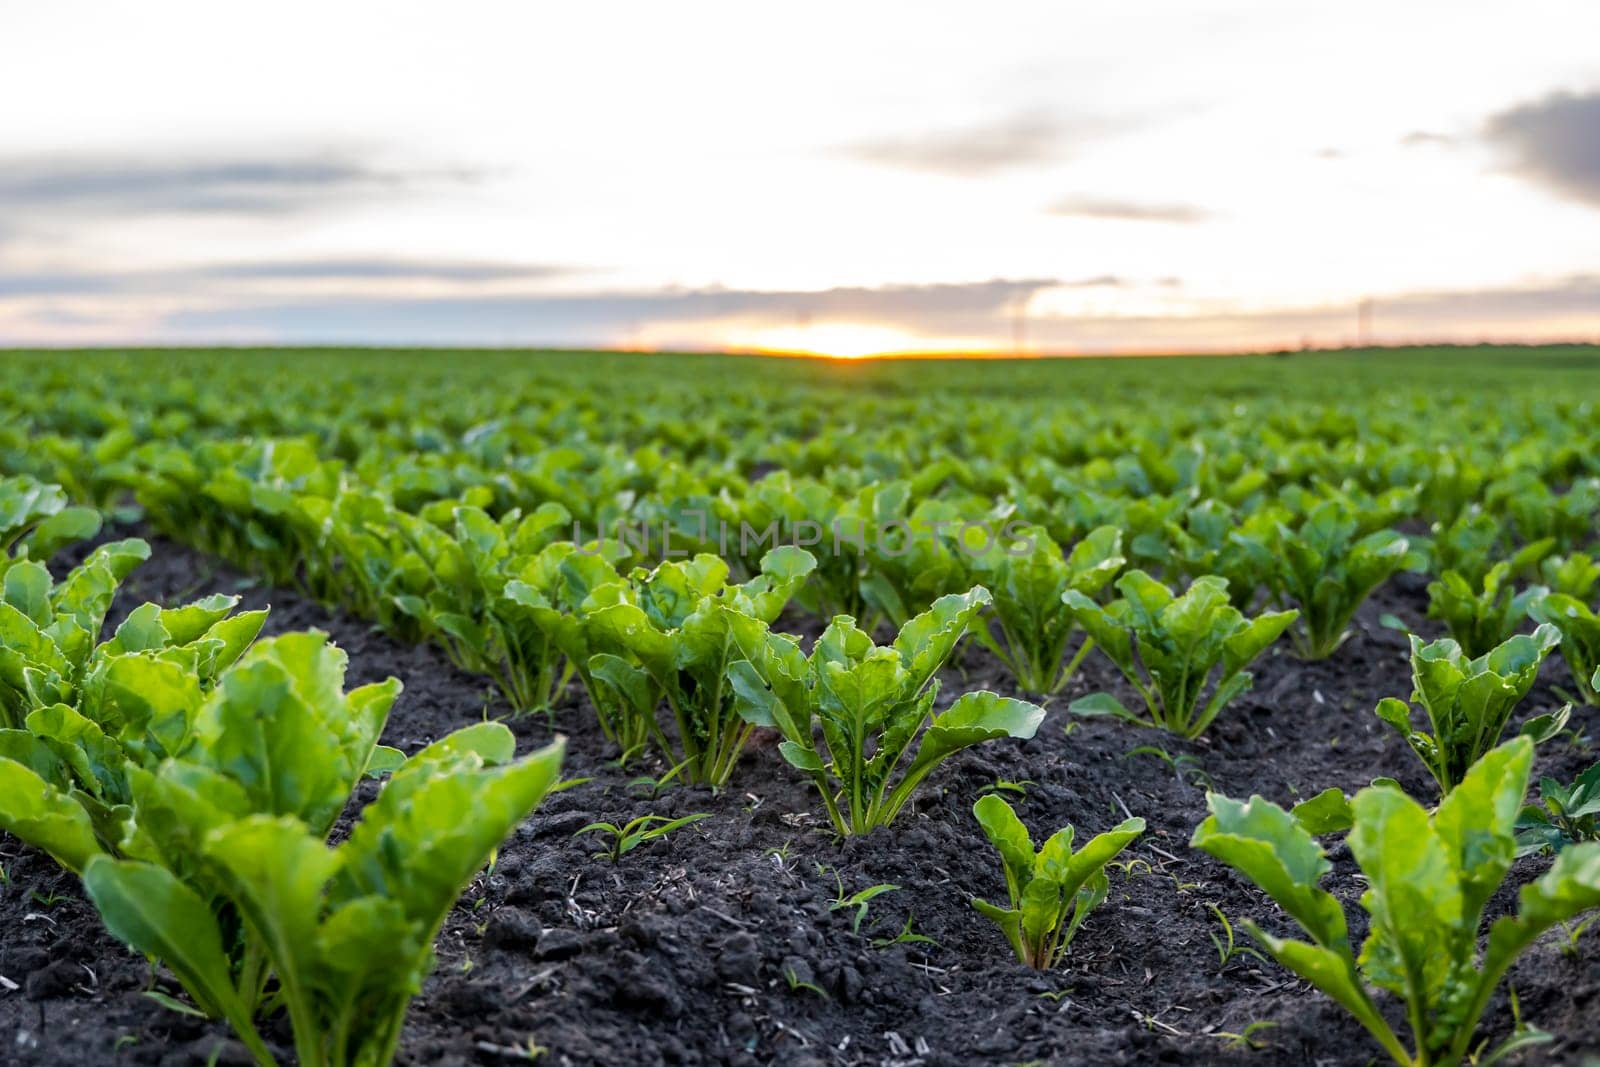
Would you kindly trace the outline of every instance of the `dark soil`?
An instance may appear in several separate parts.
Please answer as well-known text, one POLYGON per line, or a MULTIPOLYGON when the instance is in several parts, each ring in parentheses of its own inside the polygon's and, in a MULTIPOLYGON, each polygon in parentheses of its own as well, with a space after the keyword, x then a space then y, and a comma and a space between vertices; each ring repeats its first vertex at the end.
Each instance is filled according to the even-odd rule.
MULTIPOLYGON (((1382 1054, 1361 1028, 1322 994, 1245 952, 1222 964, 1213 937, 1225 937, 1211 906, 1285 933, 1293 927, 1253 886, 1186 845, 1205 812, 1203 779, 1232 796, 1260 792, 1285 804, 1333 785, 1352 791, 1377 775, 1394 775, 1419 797, 1430 793, 1419 765, 1371 714, 1379 697, 1410 692, 1405 637, 1376 623, 1388 611, 1432 634, 1421 580, 1402 575, 1361 611, 1359 632, 1327 663, 1301 664, 1282 643, 1256 667, 1256 689, 1231 705, 1204 740, 1190 744, 1106 720, 1072 721, 1062 709, 1071 697, 1105 687, 1130 700, 1113 666, 1092 655, 1032 741, 995 743, 952 758, 890 830, 840 843, 816 817, 818 806, 769 746, 754 745, 724 793, 672 787, 653 800, 628 782, 650 768, 617 769, 576 686, 551 725, 539 717, 512 723, 524 747, 542 745, 556 729, 570 736, 566 773, 594 780, 548 799, 462 897, 438 944, 438 968, 411 1010, 400 1060, 407 1063, 499 1064, 545 1050, 540 1062, 559 1064, 890 1064, 1131 1063, 1366 1064, 1382 1054), (979 791, 1001 779, 1026 783, 1025 799, 1009 795, 1037 837, 1072 822, 1086 836, 1135 813, 1150 824, 1058 972, 1042 974, 1015 964, 998 929, 971 910, 970 897, 1005 898, 1000 865, 970 813, 979 791), (627 854, 618 865, 590 855, 600 842, 573 833, 590 820, 697 813, 713 817, 627 854), (858 933, 835 899, 883 882, 899 887, 874 899, 858 933), (899 933, 908 919, 936 944, 875 945, 899 933), (1127 755, 1141 744, 1184 758, 1180 773, 1156 755, 1127 755)), ((176 983, 106 935, 73 878, 12 839, 0 837, 0 973, 18 988, 0 987, 0 1063, 48 1064, 249 1062, 223 1026, 178 1013, 141 994, 153 986, 181 996, 176 983)), ((410 648, 283 590, 266 590, 184 547, 160 539, 117 603, 119 615, 146 598, 171 603, 216 591, 241 591, 247 606, 273 605, 269 632, 320 627, 350 654, 350 686, 397 674, 406 684, 383 740, 409 751, 498 707, 481 679, 458 672, 433 648, 410 648)), ((1600 1046, 1600 966, 1560 952, 1559 933, 1528 954, 1511 973, 1524 1018, 1558 1036, 1526 1060, 1573 1062, 1600 1046)), ((970 688, 1012 689, 985 652, 970 645, 943 678, 945 701, 970 688)), ((1567 779, 1596 758, 1588 749, 1557 740, 1541 753, 1539 771, 1567 779)), ((1359 877, 1342 845, 1327 886, 1345 899, 1360 937, 1359 877)), ((1564 668, 1554 661, 1525 707, 1547 711, 1564 668)), ((1491 1039, 1510 1032, 1509 998, 1502 989, 1486 1018, 1491 1039)), ((1532 879, 1547 860, 1520 860, 1510 883, 1532 879)), ((1496 915, 1514 906, 1508 889, 1490 907, 1496 915)), ((287 1032, 273 1032, 288 1061, 287 1032)))

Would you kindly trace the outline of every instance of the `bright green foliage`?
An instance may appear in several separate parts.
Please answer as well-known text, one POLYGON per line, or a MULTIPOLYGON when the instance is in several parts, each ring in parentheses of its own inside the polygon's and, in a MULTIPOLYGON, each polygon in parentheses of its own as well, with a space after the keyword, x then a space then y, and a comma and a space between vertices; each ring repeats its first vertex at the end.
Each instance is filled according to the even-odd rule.
POLYGON ((1547 562, 1555 543, 1552 539, 1545 538, 1518 545, 1510 535, 1508 524, 1474 504, 1448 524, 1435 524, 1432 537, 1424 540, 1421 547, 1428 558, 1429 568, 1435 575, 1455 571, 1470 585, 1480 585, 1493 566, 1500 561, 1508 564, 1508 578, 1520 578, 1531 574, 1547 562))
POLYGON ((1595 518, 1600 511, 1600 477, 1577 478, 1562 495, 1554 492, 1547 479, 1542 479, 1527 471, 1516 471, 1486 487, 1484 498, 1487 506, 1505 512, 1510 529, 1520 540, 1530 543, 1546 539, 1563 552, 1590 545, 1596 535, 1595 518))
POLYGON ((852 910, 850 925, 852 934, 859 934, 861 926, 868 914, 873 900, 887 893, 899 891, 899 886, 887 883, 876 884, 846 896, 841 879, 835 871, 836 882, 839 886, 837 898, 828 906, 830 911, 852 910))
MULTIPOLYGON (((1397 698, 1384 698, 1374 712, 1406 740, 1446 795, 1460 782, 1471 766, 1497 745, 1515 707, 1528 692, 1546 655, 1555 647, 1560 638, 1554 627, 1541 625, 1532 635, 1516 635, 1484 655, 1470 660, 1453 639, 1443 639, 1425 644, 1413 634, 1411 660, 1414 689, 1410 699, 1426 711, 1430 732, 1413 729, 1411 707, 1397 698)), ((1537 742, 1547 740, 1564 726, 1569 709, 1531 719, 1521 731, 1537 742)))
POLYGON ((938 597, 969 588, 972 562, 958 540, 964 519, 983 517, 975 510, 964 510, 955 500, 923 499, 911 506, 912 484, 899 480, 865 487, 841 519, 847 532, 860 528, 865 544, 866 571, 859 580, 863 605, 897 628, 910 618, 927 610, 938 597))
POLYGON ((1069 709, 1080 715, 1114 715, 1139 725, 1161 728, 1188 738, 1200 736, 1228 702, 1251 686, 1252 676, 1244 669, 1296 619, 1297 611, 1269 612, 1250 620, 1228 602, 1225 579, 1214 577, 1199 578, 1180 596, 1140 570, 1126 573, 1115 585, 1122 597, 1103 607, 1075 589, 1062 594, 1082 627, 1140 694, 1147 708, 1142 716, 1126 708, 1109 693, 1098 693, 1076 700, 1069 709), (1205 695, 1215 672, 1214 687, 1205 695))
POLYGON ((1411 546, 1406 538, 1390 530, 1380 530, 1360 536, 1360 519, 1343 501, 1327 500, 1315 505, 1296 529, 1280 524, 1277 540, 1270 546, 1276 563, 1267 579, 1273 598, 1280 607, 1298 607, 1301 625, 1292 634, 1298 652, 1306 659, 1326 659, 1349 637, 1348 627, 1357 609, 1379 585, 1407 565, 1411 546))
POLYGON ((1146 828, 1142 818, 1129 818, 1111 830, 1096 836, 1073 853, 1074 828, 1068 825, 1051 836, 1036 851, 1028 831, 1009 804, 994 793, 978 799, 973 811, 983 831, 1002 857, 1010 906, 1002 908, 977 898, 972 901, 974 908, 1000 926, 1020 962, 1045 971, 1058 966, 1082 923, 1108 896, 1109 883, 1103 869, 1146 828))
POLYGON ((1092 597, 1111 582, 1123 565, 1120 530, 1108 526, 1095 529, 1066 556, 1042 528, 1027 529, 1016 542, 998 545, 973 561, 973 571, 994 596, 990 616, 973 628, 974 637, 1007 665, 1022 692, 1043 696, 1060 692, 1094 644, 1086 638, 1070 662, 1065 660, 1065 652, 1076 623, 1074 612, 1062 599, 1068 589, 1092 597))
POLYGON ((1600 764, 1595 764, 1566 786, 1548 776, 1540 778, 1540 802, 1523 806, 1516 825, 1519 855, 1549 850, 1558 852, 1569 844, 1588 841, 1600 841, 1600 764))
POLYGON ((1248 876, 1305 930, 1310 941, 1279 938, 1246 921, 1242 925, 1275 960, 1334 999, 1372 1034, 1396 1063, 1410 1067, 1453 1067, 1482 1052, 1473 1042, 1478 1023, 1496 987, 1516 958, 1549 928, 1600 905, 1600 845, 1582 844, 1564 850, 1544 875, 1521 889, 1518 912, 1495 920, 1480 956, 1479 931, 1485 908, 1509 870, 1516 853, 1514 827, 1527 785, 1534 744, 1520 736, 1481 759, 1431 815, 1396 787, 1374 785, 1353 798, 1354 824, 1347 841, 1369 887, 1360 900, 1370 919, 1369 934, 1358 956, 1353 953, 1343 910, 1336 898, 1318 885, 1332 866, 1309 832, 1286 811, 1256 795, 1244 803, 1214 794, 1207 799, 1212 813, 1195 831, 1192 844, 1248 876), (1389 1026, 1373 998, 1382 989, 1405 1002, 1411 1047, 1389 1026))
MULTIPOLYGON (((87 865, 84 883, 110 929, 137 949, 165 960, 200 1006, 227 1019, 262 1064, 273 1063, 250 1019, 250 981, 270 973, 293 1030, 297 1062, 303 1066, 386 1065, 395 1055, 406 1007, 434 965, 432 944, 454 901, 507 835, 541 800, 559 776, 561 741, 516 762, 486 759, 485 747, 509 754, 510 732, 496 726, 504 734, 491 745, 441 742, 405 762, 359 819, 348 840, 332 850, 311 827, 291 814, 223 813, 198 801, 195 812, 168 811, 197 845, 198 869, 190 884, 157 864, 97 856, 87 865), (245 943, 242 964, 231 967, 224 949, 230 924, 245 943), (191 884, 226 905, 228 913, 216 916, 191 884)), ((237 781, 216 767, 222 781, 237 781)))
POLYGON ((102 545, 58 584, 43 564, 27 559, 13 560, 0 581, 0 727, 19 728, 30 710, 58 703, 76 703, 80 685, 84 683, 98 636, 117 589, 128 573, 148 556, 149 550, 144 541, 133 539, 102 545))
POLYGON ((1275 564, 1271 546, 1283 514, 1282 508, 1268 507, 1242 514, 1218 500, 1206 500, 1188 509, 1181 524, 1173 521, 1167 525, 1166 535, 1172 546, 1173 570, 1191 580, 1213 574, 1226 579, 1231 603, 1241 611, 1248 611, 1275 564))
POLYGON ((273 1063, 253 1020, 280 1005, 288 1012, 301 1065, 385 1064, 392 1059, 407 1004, 432 966, 432 940, 459 892, 502 840, 552 786, 560 769, 560 742, 520 762, 511 762, 513 737, 501 724, 481 724, 456 732, 409 759, 376 743, 400 684, 393 680, 343 693, 344 655, 315 632, 266 640, 247 652, 188 716, 185 740, 155 766, 125 765, 130 795, 118 855, 94 850, 82 865, 85 885, 111 931, 140 951, 164 960, 204 1012, 227 1020, 261 1064, 273 1063), (361 777, 386 771, 395 773, 343 843, 330 851, 325 840, 361 777))
POLYGON ((727 585, 728 564, 705 553, 687 561, 666 561, 651 571, 636 569, 626 582, 599 587, 590 597, 586 625, 591 646, 599 650, 589 661, 595 698, 627 752, 635 739, 647 741, 675 767, 683 763, 682 777, 690 783, 725 785, 753 728, 736 712, 727 669, 763 646, 770 625, 815 567, 815 559, 803 550, 786 545, 770 552, 762 559, 762 573, 744 584, 727 585), (663 728, 655 711, 664 700, 670 712, 671 732, 663 728))
POLYGON ((1489 568, 1478 589, 1457 571, 1447 571, 1428 587, 1429 598, 1428 617, 1442 621, 1468 656, 1483 655, 1513 635, 1528 613, 1529 605, 1547 591, 1542 587, 1531 585, 1518 594, 1514 589, 1512 563, 1500 562, 1489 568))
MULTIPOLYGON (((547 667, 554 691, 559 691, 569 673, 577 675, 597 707, 601 707, 588 664, 595 653, 583 615, 591 594, 600 587, 621 581, 613 563, 618 546, 592 544, 581 547, 565 541, 553 543, 523 562, 521 570, 504 586, 502 599, 494 606, 494 613, 508 630, 525 635, 524 644, 539 646, 547 665, 564 656, 565 670, 559 677, 547 667)), ((628 724, 616 724, 603 710, 598 719, 608 739, 628 750, 644 741, 643 737, 622 737, 617 731, 628 724)))
POLYGON ((711 817, 709 813, 696 813, 674 819, 665 816, 653 815, 640 816, 626 823, 597 822, 589 823, 575 832, 574 836, 594 832, 610 841, 604 850, 594 853, 595 858, 608 858, 614 863, 619 862, 622 856, 640 845, 665 836, 682 827, 711 817))
MULTIPOLYGON (((88 827, 99 849, 115 850, 122 832, 122 819, 130 800, 129 768, 152 768, 190 744, 201 704, 221 675, 244 653, 265 623, 265 610, 230 615, 239 598, 215 595, 176 609, 146 604, 134 610, 109 640, 94 647, 81 666, 73 662, 75 650, 60 657, 70 670, 46 675, 37 663, 24 669, 31 679, 49 678, 46 696, 55 702, 28 705, 18 728, 0 730, 0 772, 19 792, 0 800, 0 825, 50 852, 69 869, 80 870, 84 860, 82 827, 88 827), (33 796, 76 828, 56 820, 52 825, 69 833, 63 842, 13 805, 13 797, 33 796)), ((92 557, 85 565, 93 575, 106 565, 92 557)), ((46 633, 67 633, 63 625, 51 624, 46 633)), ((17 651, 0 645, 0 660, 17 651)), ((13 570, 14 575, 37 565, 26 563, 13 570)), ((47 687, 35 684, 34 697, 47 687)))
POLYGON ((548 710, 569 678, 562 653, 549 634, 520 611, 507 611, 506 587, 521 564, 570 528, 570 514, 558 504, 547 504, 525 516, 514 509, 497 520, 479 508, 462 506, 454 509, 452 550, 436 561, 433 586, 425 600, 413 608, 428 633, 436 635, 455 663, 466 671, 491 676, 516 713, 548 710))
POLYGON ((30 476, 21 475, 12 477, 0 477, 0 576, 17 560, 29 559, 45 564, 62 547, 94 537, 102 527, 99 514, 92 508, 68 506, 68 498, 59 486, 42 483, 30 476))
POLYGON ((1600 583, 1600 563, 1585 553, 1574 553, 1566 556, 1552 556, 1544 559, 1540 565, 1540 572, 1544 582, 1551 591, 1585 601, 1600 583))
POLYGON ((793 640, 774 633, 749 649, 748 659, 731 664, 729 678, 740 714, 749 724, 774 727, 784 736, 778 750, 789 764, 808 775, 816 786, 833 826, 841 835, 862 834, 892 821, 932 770, 955 751, 999 737, 1032 737, 1045 713, 1038 706, 985 691, 966 693, 940 713, 933 710, 940 685, 935 675, 989 599, 987 591, 978 586, 967 593, 942 597, 925 613, 908 621, 891 646, 880 647, 847 616, 837 616, 818 640, 808 660, 793 640))
POLYGON ((1353 814, 1348 797, 1338 787, 1331 787, 1296 804, 1290 811, 1291 817, 1314 836, 1347 831, 1353 821, 1353 814))
MULTIPOLYGON (((161 845, 150 790, 165 781, 170 769, 188 767, 202 750, 226 760, 239 781, 256 782, 278 763, 302 793, 321 791, 317 806, 295 813, 326 831, 345 804, 355 779, 369 767, 392 767, 399 754, 376 746, 377 733, 400 685, 394 679, 344 695, 339 689, 346 657, 318 632, 282 636, 244 652, 261 627, 265 611, 228 616, 234 598, 214 597, 177 610, 143 606, 95 653, 93 679, 79 705, 56 704, 30 712, 22 730, 0 730, 0 775, 11 787, 0 799, 0 826, 55 856, 64 866, 80 872, 91 854, 149 855, 161 845), (317 731, 316 747, 294 747, 317 731), (152 647, 130 648, 136 637, 152 647)), ((182 865, 184 857, 172 854, 162 862, 182 865)), ((262 805, 278 804, 282 798, 262 797, 262 805)))
POLYGON ((1540 623, 1554 627, 1559 632, 1561 655, 1566 664, 1578 696, 1588 706, 1600 705, 1600 686, 1593 679, 1600 676, 1600 615, 1574 597, 1557 593, 1552 593, 1536 599, 1529 606, 1529 614, 1540 623))
POLYGON ((865 541, 873 535, 872 501, 851 501, 829 486, 811 478, 793 478, 788 471, 775 471, 751 485, 733 510, 727 554, 742 561, 745 573, 755 573, 762 554, 775 547, 811 543, 820 546, 816 564, 804 586, 793 594, 803 605, 824 619, 841 612, 859 616, 868 606, 862 596, 862 582, 866 569, 865 541))

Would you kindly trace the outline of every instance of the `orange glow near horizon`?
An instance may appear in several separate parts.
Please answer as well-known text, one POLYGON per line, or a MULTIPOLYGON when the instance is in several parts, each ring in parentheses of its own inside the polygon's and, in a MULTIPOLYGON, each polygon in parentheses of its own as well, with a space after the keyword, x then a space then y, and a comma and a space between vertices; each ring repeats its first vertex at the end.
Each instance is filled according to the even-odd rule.
POLYGON ((740 349, 773 354, 795 354, 843 360, 856 360, 913 353, 938 354, 960 354, 970 351, 969 347, 933 343, 912 333, 886 326, 841 322, 825 322, 792 327, 765 329, 732 338, 733 346, 740 349))

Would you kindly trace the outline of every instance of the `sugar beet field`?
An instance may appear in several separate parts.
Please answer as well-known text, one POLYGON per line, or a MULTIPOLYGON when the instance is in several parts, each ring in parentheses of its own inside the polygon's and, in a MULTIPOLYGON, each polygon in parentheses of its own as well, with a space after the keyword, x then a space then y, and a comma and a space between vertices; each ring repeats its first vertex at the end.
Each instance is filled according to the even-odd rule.
POLYGON ((1429 349, 1230 358, 860 363, 711 356, 357 350, 3 353, 0 440, 0 1062, 24 1064, 785 1064, 789 1065, 1575 1063, 1600 1052, 1600 754, 1595 748, 1600 631, 1600 348, 1429 349))

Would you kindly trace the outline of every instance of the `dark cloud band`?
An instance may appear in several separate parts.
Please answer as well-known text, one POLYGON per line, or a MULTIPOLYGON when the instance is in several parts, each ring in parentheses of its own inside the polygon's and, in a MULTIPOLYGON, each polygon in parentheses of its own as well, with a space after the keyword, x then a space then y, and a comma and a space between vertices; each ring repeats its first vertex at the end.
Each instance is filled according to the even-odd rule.
POLYGON ((1600 90, 1582 94, 1561 92, 1510 109, 1492 117, 1485 126, 1486 137, 1506 153, 1513 169, 1524 177, 1543 184, 1565 196, 1595 206, 1600 206, 1600 90))

